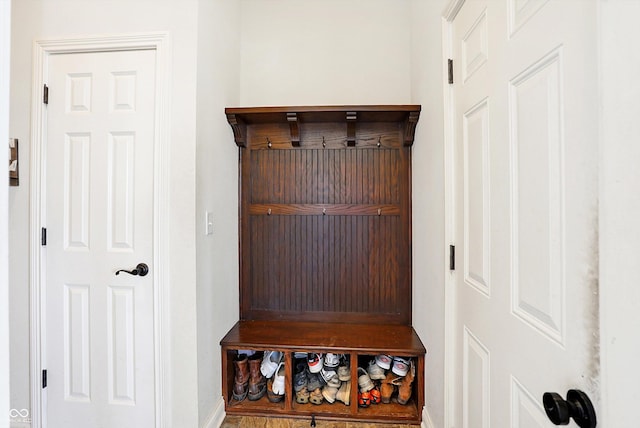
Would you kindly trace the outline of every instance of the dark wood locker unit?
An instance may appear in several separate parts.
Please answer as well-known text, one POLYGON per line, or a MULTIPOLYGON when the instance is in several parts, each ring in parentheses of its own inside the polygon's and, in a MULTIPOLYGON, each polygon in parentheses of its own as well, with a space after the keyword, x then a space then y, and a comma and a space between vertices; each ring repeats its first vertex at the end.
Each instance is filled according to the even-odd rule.
POLYGON ((420 110, 416 105, 227 108, 225 112, 240 151, 240 320, 222 340, 223 390, 227 413, 320 417, 358 420, 419 423, 424 403, 424 347, 412 327, 411 242, 411 147, 420 110), (299 405, 292 397, 293 352, 329 352, 349 355, 352 362, 353 399, 350 404, 299 405), (404 406, 396 403, 357 408, 357 364, 380 353, 410 357, 415 361, 416 373, 411 401, 404 406), (240 349, 281 350, 285 355, 286 389, 284 402, 275 404, 267 400, 232 402, 233 356, 240 349))

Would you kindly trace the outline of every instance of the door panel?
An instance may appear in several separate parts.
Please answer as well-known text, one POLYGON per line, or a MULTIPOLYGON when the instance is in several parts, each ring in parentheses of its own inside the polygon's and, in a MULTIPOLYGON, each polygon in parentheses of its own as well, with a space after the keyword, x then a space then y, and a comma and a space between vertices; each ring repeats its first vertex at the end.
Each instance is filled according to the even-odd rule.
POLYGON ((153 153, 155 104, 155 51, 135 51, 53 55, 49 58, 46 160, 46 212, 47 238, 45 271, 46 285, 43 365, 48 371, 45 420, 49 428, 98 427, 154 427, 155 407, 153 300, 153 153), (151 265, 150 273, 143 277, 114 273, 120 269, 133 269, 140 261, 151 265))
POLYGON ((594 49, 595 1, 524 1, 466 0, 452 23, 454 72, 456 218, 455 235, 457 262, 455 300, 456 361, 455 412, 454 427, 550 427, 541 404, 543 392, 581 389, 598 398, 597 282, 593 282, 597 271, 597 160, 596 59, 594 49))

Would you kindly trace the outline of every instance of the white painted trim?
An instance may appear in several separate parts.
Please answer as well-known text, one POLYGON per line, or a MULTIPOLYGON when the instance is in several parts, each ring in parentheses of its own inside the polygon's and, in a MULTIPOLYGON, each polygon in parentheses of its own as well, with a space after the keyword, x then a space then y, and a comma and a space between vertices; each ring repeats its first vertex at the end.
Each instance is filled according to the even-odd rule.
POLYGON ((209 415, 205 421, 201 428, 219 428, 224 420, 226 415, 225 410, 224 401, 221 396, 218 401, 209 415))
POLYGON ((435 426, 426 407, 423 410, 422 415, 422 419, 421 428, 435 428, 435 426))
MULTIPOLYGON (((454 89, 453 85, 443 84, 444 112, 444 182, 445 190, 444 194, 445 208, 445 260, 449 260, 449 245, 455 245, 456 241, 455 228, 455 216, 456 210, 455 199, 455 116, 454 89)), ((446 262, 445 267, 445 342, 444 428, 455 428, 455 417, 456 407, 455 403, 456 391, 456 363, 457 359, 455 338, 456 312, 455 302, 456 298, 456 271, 450 271, 446 262)), ((466 0, 452 0, 443 12, 442 22, 443 76, 448 74, 448 59, 453 57, 452 23, 466 0)))
MULTIPOLYGON (((0 159, 0 174, 3 178, 0 183, 0 242, 0 349, 6 349, 0 355, 0 378, 7 380, 0 382, 0 406, 1 412, 8 412, 11 405, 10 394, 9 329, 9 287, 8 283, 9 259, 9 215, 8 202, 9 198, 8 175, 8 161, 7 150, 3 149, 0 159)), ((0 135, 0 141, 7 142, 9 138, 9 110, 11 31, 11 1, 0 1, 0 135)), ((6 413, 0 413, 0 428, 9 428, 10 419, 6 413)))
POLYGON ((164 357, 171 354, 168 341, 170 326, 168 306, 169 286, 169 220, 168 215, 169 191, 170 93, 170 38, 167 32, 154 32, 137 34, 96 36, 34 41, 33 54, 32 114, 30 224, 30 286, 31 352, 30 363, 31 385, 31 415, 33 428, 46 428, 46 423, 43 419, 43 410, 46 403, 46 390, 41 389, 41 379, 42 363, 46 358, 43 340, 42 320, 46 319, 42 302, 45 297, 41 274, 46 265, 46 257, 40 245, 40 229, 46 226, 44 175, 46 114, 42 101, 43 89, 48 73, 48 59, 50 55, 89 52, 121 51, 147 49, 156 51, 156 99, 154 157, 154 263, 156 271, 154 277, 154 328, 156 428, 169 426, 171 407, 171 375, 170 364, 164 357))

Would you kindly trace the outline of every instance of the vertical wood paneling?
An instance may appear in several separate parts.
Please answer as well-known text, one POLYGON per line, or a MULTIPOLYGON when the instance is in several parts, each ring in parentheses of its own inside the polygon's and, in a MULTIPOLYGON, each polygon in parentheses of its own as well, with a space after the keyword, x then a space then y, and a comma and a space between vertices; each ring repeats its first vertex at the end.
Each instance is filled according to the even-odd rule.
POLYGON ((245 209, 250 234, 245 241, 248 252, 244 255, 245 277, 242 294, 245 304, 244 316, 251 316, 252 311, 275 314, 276 319, 291 314, 303 317, 305 313, 359 314, 364 321, 368 313, 392 321, 398 319, 406 321, 411 309, 410 273, 403 272, 410 267, 410 229, 404 224, 411 218, 405 207, 410 208, 410 195, 400 195, 410 189, 406 170, 410 158, 398 148, 369 148, 260 149, 250 150, 249 199, 252 204, 345 204, 401 205, 401 215, 366 216, 362 215, 249 215, 245 209))

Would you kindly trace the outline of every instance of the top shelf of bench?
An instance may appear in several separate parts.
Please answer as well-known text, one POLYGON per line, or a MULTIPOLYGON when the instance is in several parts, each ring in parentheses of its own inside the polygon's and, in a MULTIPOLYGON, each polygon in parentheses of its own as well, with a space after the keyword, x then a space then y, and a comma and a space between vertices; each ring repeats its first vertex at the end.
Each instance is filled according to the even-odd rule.
POLYGON ((259 350, 276 349, 286 351, 304 351, 331 352, 332 350, 351 351, 358 353, 387 353, 393 355, 414 356, 423 355, 426 351, 420 339, 412 327, 403 325, 357 324, 307 322, 272 321, 239 321, 227 334, 220 343, 223 347, 239 349, 254 349, 259 350))

